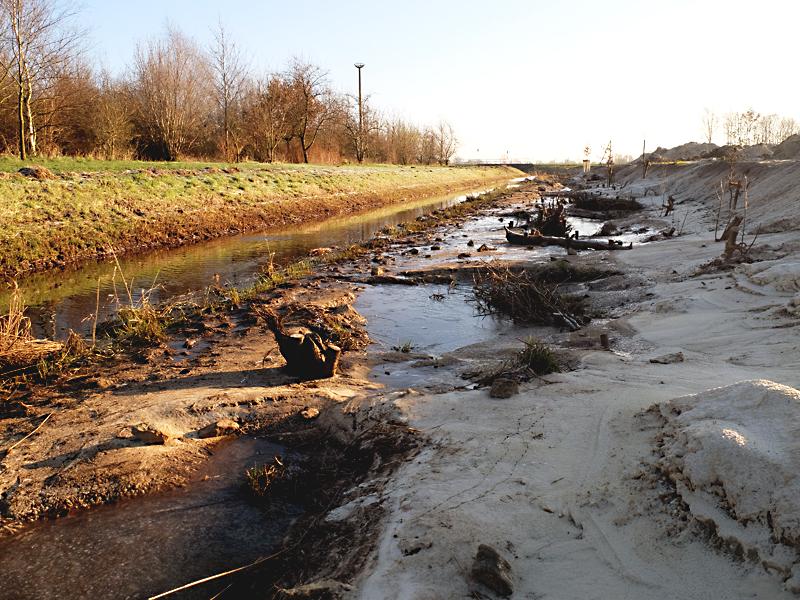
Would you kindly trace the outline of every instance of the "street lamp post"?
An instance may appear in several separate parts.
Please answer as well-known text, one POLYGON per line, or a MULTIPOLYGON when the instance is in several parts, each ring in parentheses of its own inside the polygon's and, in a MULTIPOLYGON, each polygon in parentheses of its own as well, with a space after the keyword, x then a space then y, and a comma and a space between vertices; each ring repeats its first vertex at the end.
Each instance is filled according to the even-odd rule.
POLYGON ((364 63, 355 63, 354 66, 358 69, 359 91, 359 122, 358 141, 356 150, 357 152, 357 159, 360 164, 363 160, 363 121, 362 96, 361 69, 365 66, 364 63))

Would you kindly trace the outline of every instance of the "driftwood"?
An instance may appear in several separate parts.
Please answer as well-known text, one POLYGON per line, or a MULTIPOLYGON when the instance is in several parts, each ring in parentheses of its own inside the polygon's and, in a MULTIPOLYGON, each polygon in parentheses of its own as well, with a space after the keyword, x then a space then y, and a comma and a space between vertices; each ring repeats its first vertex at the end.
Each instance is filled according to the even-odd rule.
POLYGON ((556 245, 567 248, 580 249, 611 250, 632 249, 632 243, 625 247, 621 242, 610 239, 606 241, 586 240, 578 240, 569 238, 535 235, 528 235, 524 233, 515 232, 505 227, 506 237, 509 243, 516 245, 533 246, 556 245))
POLYGON ((667 216, 674 211, 674 206, 675 200, 672 196, 668 196, 667 204, 663 204, 662 206, 665 210, 663 216, 667 216))
POLYGON ((265 320, 267 326, 274 334, 281 353, 286 361, 285 369, 287 373, 298 376, 304 379, 316 379, 332 377, 336 372, 342 349, 335 345, 325 343, 317 333, 301 334, 289 334, 285 329, 281 319, 272 310, 265 310, 259 313, 265 320))

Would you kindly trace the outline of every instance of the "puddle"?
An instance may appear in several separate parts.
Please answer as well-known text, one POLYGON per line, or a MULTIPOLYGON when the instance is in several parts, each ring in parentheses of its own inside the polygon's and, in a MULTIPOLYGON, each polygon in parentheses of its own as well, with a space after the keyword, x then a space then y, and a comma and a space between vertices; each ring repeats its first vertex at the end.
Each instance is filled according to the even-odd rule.
MULTIPOLYGON (((247 504, 239 492, 247 468, 285 452, 282 447, 244 435, 215 450, 215 454, 184 488, 88 510, 58 520, 37 522, 18 534, 0 542, 0 597, 19 599, 147 598, 194 581, 252 563, 260 557, 269 555, 273 546, 281 540, 293 517, 267 518, 262 511, 247 504)), ((228 585, 220 580, 168 596, 172 600, 199 599, 208 600, 228 585)))
POLYGON ((487 340, 512 328, 514 324, 509 320, 479 316, 474 304, 466 301, 468 296, 466 287, 449 288, 443 285, 422 285, 418 286, 369 286, 360 293, 353 307, 368 320, 367 329, 370 339, 377 344, 370 346, 370 350, 384 352, 410 341, 413 352, 439 355, 470 344, 487 340))
MULTIPOLYGON (((369 321, 366 328, 373 344, 368 347, 370 352, 390 352, 393 347, 401 347, 409 341, 412 353, 427 354, 435 357, 469 345, 489 340, 516 327, 510 320, 479 315, 474 304, 466 301, 468 294, 466 286, 459 288, 437 285, 421 286, 369 286, 360 293, 354 308, 369 321)), ((369 377, 391 389, 419 387, 424 383, 436 382, 442 384, 448 383, 443 378, 451 377, 433 366, 417 367, 411 366, 415 361, 377 366, 369 377)), ((458 386, 464 382, 448 382, 458 386)))

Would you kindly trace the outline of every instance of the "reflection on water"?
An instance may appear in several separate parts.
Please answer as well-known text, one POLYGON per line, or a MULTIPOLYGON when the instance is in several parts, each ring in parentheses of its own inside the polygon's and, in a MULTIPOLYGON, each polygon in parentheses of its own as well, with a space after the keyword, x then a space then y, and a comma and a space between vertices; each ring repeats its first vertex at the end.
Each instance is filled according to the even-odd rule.
POLYGON ((439 355, 473 343, 487 340, 514 326, 509 320, 492 317, 482 317, 477 313, 475 304, 467 302, 468 293, 466 288, 450 288, 440 285, 394 286, 388 289, 384 286, 369 286, 359 293, 353 308, 368 320, 367 328, 371 340, 380 346, 371 348, 387 352, 394 346, 401 346, 406 342, 410 342, 414 352, 439 355))
MULTIPOLYGON (((158 250, 120 259, 120 271, 115 271, 115 264, 109 261, 86 265, 73 270, 55 271, 27 277, 18 282, 31 313, 36 335, 63 340, 71 329, 90 338, 95 312, 101 322, 117 308, 113 300, 116 294, 125 305, 129 302, 125 284, 132 288, 134 302, 155 285, 149 300, 155 302, 189 293, 201 293, 219 277, 219 284, 243 285, 256 279, 272 252, 277 265, 306 256, 312 248, 337 246, 342 248, 371 239, 381 227, 409 221, 437 209, 448 207, 463 201, 466 196, 449 194, 300 225, 271 230, 256 235, 250 234, 218 239, 173 250, 158 250)), ((0 310, 6 310, 7 297, 0 297, 0 310)))
MULTIPOLYGON (((0 598, 29 599, 146 598, 206 577, 249 564, 270 553, 294 517, 267 517, 261 510, 247 504, 239 492, 247 468, 283 453, 283 448, 255 438, 242 437, 215 451, 203 470, 184 488, 83 511, 77 515, 33 524, 26 530, 0 543, 0 598)), ((226 587, 223 579, 214 583, 197 587, 169 597, 181 600, 196 598, 206 600, 226 587)))

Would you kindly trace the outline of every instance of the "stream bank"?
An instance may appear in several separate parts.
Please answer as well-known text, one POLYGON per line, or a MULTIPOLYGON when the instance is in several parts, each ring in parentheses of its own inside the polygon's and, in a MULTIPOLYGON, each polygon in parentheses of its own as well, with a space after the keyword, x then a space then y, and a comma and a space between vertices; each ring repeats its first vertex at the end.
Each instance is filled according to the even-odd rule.
POLYGON ((98 259, 107 260, 127 254, 162 248, 176 248, 215 238, 302 222, 311 222, 331 216, 504 181, 522 173, 506 167, 483 167, 479 168, 362 166, 330 167, 264 165, 261 169, 208 169, 167 171, 156 168, 117 173, 49 173, 43 178, 17 176, 0 178, 0 220, 6 227, 0 239, 0 276, 8 280, 22 273, 39 272, 98 259))
MULTIPOLYGON (((304 383, 285 377, 272 338, 247 318, 246 306, 205 318, 220 337, 205 350, 178 363, 158 351, 145 353, 129 371, 98 370, 57 401, 85 393, 72 408, 83 413, 72 422, 97 427, 102 440, 117 426, 142 419, 180 435, 163 446, 142 446, 142 463, 159 478, 158 456, 182 459, 175 449, 206 443, 188 435, 212 420, 234 417, 249 432, 263 434, 282 444, 301 447, 315 438, 335 438, 343 447, 388 431, 404 431, 420 441, 407 453, 394 456, 398 471, 368 471, 335 511, 319 512, 320 531, 344 531, 339 541, 314 554, 307 571, 298 557, 312 550, 315 535, 304 535, 283 570, 297 570, 275 584, 298 595, 307 583, 327 587, 327 593, 354 598, 420 597, 423 593, 469 598, 471 583, 459 566, 468 567, 480 542, 498 549, 513 565, 519 595, 586 598, 601 580, 617 598, 631 588, 641 598, 688 597, 702 584, 705 597, 785 597, 778 581, 759 564, 740 565, 707 549, 705 539, 684 521, 666 481, 651 478, 651 440, 659 428, 636 414, 653 403, 746 376, 766 376, 796 385, 797 362, 775 360, 764 339, 781 351, 794 348, 791 316, 774 313, 776 294, 757 296, 743 289, 756 284, 746 273, 697 273, 719 252, 708 239, 708 220, 689 221, 687 235, 658 244, 634 244, 635 252, 565 254, 563 249, 532 250, 501 245, 497 214, 487 219, 455 219, 440 228, 398 240, 396 248, 327 267, 312 278, 293 282, 260 299, 276 308, 303 305, 346 314, 350 323, 364 325, 352 310, 364 285, 387 285, 372 270, 382 269, 388 279, 469 282, 471 273, 493 257, 520 265, 567 261, 618 273, 578 286, 570 292, 589 295, 603 315, 579 330, 516 326, 454 349, 431 347, 419 354, 390 351, 391 335, 379 348, 346 354, 339 377, 304 383), (471 389, 470 380, 516 354, 527 336, 535 336, 562 349, 575 370, 525 382, 509 400, 490 399, 485 389, 471 389), (375 377, 376 373, 425 372, 414 392, 375 377), (681 349, 688 360, 665 364, 657 359, 681 349), (354 527, 367 532, 351 544, 348 538, 354 527), (360 552, 359 561, 337 560, 341 551, 352 557, 360 552), (610 350, 601 347, 600 333, 610 337, 610 350), (119 401, 129 401, 146 410, 134 412, 119 401)), ((24 446, 29 461, 52 455, 57 435, 46 439, 49 423, 24 446)), ((17 406, 20 427, 39 423, 49 408, 26 397, 17 406)), ((233 581, 229 596, 282 597, 280 590, 251 587, 257 577, 233 581)), ((64 483, 65 479, 46 478, 21 484, 19 500, 64 483)), ((88 476, 101 462, 88 453, 63 469, 88 476)), ((619 226, 644 237, 670 222, 650 213, 651 228, 639 234, 641 218, 619 226)), ((415 288, 445 297, 430 303, 450 301, 442 288, 415 288)), ((392 312, 392 293, 387 289, 381 312, 392 312)), ((774 258, 788 247, 766 249, 758 256, 774 258)))

